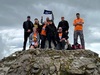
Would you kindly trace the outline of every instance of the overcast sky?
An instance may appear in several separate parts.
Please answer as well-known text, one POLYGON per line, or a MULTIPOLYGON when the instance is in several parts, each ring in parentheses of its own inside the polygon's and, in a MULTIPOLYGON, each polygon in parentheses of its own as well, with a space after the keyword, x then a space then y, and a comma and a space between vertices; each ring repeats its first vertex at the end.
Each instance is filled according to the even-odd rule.
MULTIPOLYGON (((67 21, 68 21, 70 25, 69 36, 70 43, 73 44, 73 28, 74 30, 73 24, 73 20, 77 17, 74 15, 78 12, 80 13, 82 18, 83 18, 85 22, 84 27, 84 32, 86 47, 86 49, 89 49, 100 54, 100 28, 99 30, 100 26, 100 0, 0 0, 0 59, 18 50, 22 50, 23 42, 23 30, 22 25, 24 21, 25 21, 27 16, 30 15, 31 17, 32 22, 34 22, 34 18, 38 18, 40 21, 41 16, 45 16, 43 13, 44 9, 52 10, 54 14, 55 19, 54 21, 57 27, 61 16, 64 16, 67 21)), ((28 44, 27 45, 28 47, 28 44)))

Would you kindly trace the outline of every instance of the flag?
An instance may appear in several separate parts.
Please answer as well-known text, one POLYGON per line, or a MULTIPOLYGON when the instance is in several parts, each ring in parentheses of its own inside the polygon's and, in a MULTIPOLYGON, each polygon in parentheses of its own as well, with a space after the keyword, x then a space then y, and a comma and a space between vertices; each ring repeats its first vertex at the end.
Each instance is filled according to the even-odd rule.
POLYGON ((44 13, 42 14, 47 14, 45 15, 51 14, 53 22, 54 20, 54 16, 52 11, 48 10, 44 10, 44 13))
POLYGON ((44 10, 44 13, 42 14, 52 14, 52 11, 48 10, 44 10))

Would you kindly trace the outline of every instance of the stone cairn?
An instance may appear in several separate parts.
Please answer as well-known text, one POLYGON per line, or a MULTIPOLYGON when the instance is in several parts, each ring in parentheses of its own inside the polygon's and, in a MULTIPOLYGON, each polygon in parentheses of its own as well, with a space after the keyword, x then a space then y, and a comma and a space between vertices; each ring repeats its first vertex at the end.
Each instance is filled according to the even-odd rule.
POLYGON ((4 58, 1 60, 0 61, 0 75, 100 75, 100 58, 99 58, 97 53, 93 52, 90 50, 61 50, 45 49, 46 50, 40 49, 28 49, 30 50, 22 51, 18 51, 9 56, 4 58))

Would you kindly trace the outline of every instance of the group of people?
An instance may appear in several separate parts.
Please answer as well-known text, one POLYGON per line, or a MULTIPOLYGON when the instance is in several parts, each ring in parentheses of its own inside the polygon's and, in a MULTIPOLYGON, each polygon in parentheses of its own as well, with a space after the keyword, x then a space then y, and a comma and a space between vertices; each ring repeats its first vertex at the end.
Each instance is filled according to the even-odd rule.
MULTIPOLYGON (((26 20, 23 24, 24 32, 24 37, 23 50, 26 50, 26 44, 29 36, 29 46, 30 44, 29 48, 40 48, 44 49, 45 47, 45 42, 48 41, 49 48, 52 48, 51 42, 53 42, 54 46, 55 49, 59 49, 60 50, 65 49, 65 47, 66 43, 68 48, 66 49, 71 49, 71 46, 68 39, 69 37, 68 38, 69 29, 69 25, 68 21, 65 20, 64 17, 61 17, 61 21, 59 23, 57 27, 55 25, 53 20, 52 19, 50 20, 48 16, 46 19, 47 20, 43 22, 43 17, 41 17, 41 26, 38 19, 36 18, 34 19, 34 23, 32 23, 31 19, 30 21, 31 17, 29 16, 27 16, 27 22, 26 20)), ((82 49, 85 49, 84 39, 83 32, 83 27, 84 21, 81 17, 80 19, 80 13, 76 13, 76 17, 78 17, 74 20, 73 24, 74 28, 74 45, 75 47, 78 43, 78 36, 80 36, 81 43, 82 49)))

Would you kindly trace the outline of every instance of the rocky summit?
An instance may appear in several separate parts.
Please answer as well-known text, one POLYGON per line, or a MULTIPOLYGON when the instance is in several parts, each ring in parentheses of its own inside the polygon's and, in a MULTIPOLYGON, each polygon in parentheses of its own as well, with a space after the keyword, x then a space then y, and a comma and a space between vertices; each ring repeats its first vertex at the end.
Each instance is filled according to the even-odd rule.
POLYGON ((39 49, 28 49, 30 50, 22 51, 18 51, 9 56, 4 58, 1 60, 0 61, 0 75, 100 75, 100 58, 99 58, 97 53, 93 52, 90 50, 59 50, 47 49, 43 50, 39 49))

